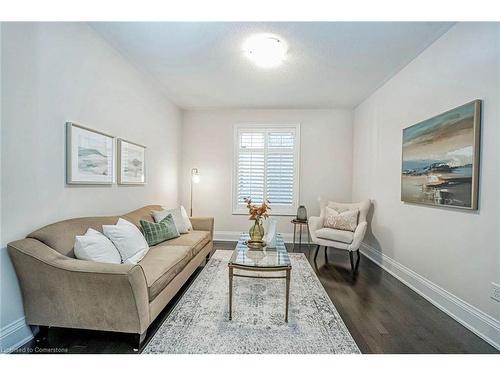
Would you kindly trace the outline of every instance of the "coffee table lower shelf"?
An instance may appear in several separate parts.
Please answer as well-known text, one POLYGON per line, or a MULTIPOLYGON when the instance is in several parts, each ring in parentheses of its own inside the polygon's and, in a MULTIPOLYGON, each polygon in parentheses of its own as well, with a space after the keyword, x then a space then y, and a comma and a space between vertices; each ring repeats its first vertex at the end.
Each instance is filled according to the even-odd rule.
POLYGON ((291 270, 292 266, 264 267, 252 267, 228 263, 229 275, 229 320, 232 320, 232 310, 233 288, 233 278, 236 277, 250 278, 271 279, 286 279, 285 302, 285 322, 288 322, 289 298, 290 284, 291 270), (235 268, 236 269, 253 272, 285 272, 285 276, 260 276, 246 275, 234 273, 235 268))

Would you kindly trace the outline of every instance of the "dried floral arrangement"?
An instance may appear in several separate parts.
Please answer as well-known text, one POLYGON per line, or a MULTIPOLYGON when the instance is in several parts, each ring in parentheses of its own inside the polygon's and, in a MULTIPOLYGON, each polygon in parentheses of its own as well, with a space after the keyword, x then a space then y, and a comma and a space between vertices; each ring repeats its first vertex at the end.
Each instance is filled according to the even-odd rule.
POLYGON ((263 218, 265 219, 269 217, 268 211, 272 210, 269 204, 270 202, 266 200, 260 205, 258 205, 252 204, 252 201, 250 197, 248 197, 244 200, 245 202, 250 214, 249 220, 256 220, 261 221, 262 217, 263 218))

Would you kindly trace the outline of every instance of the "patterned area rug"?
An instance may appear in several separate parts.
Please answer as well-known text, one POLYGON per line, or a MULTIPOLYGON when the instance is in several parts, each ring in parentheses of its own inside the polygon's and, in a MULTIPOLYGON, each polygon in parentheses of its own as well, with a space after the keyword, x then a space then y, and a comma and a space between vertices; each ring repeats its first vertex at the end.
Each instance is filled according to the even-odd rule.
POLYGON ((264 279, 234 278, 233 287, 233 321, 228 321, 228 269, 227 264, 232 252, 228 250, 218 250, 197 278, 179 301, 165 321, 143 351, 143 353, 243 353, 270 353, 275 354, 326 353, 347 354, 360 353, 357 346, 323 287, 311 267, 304 254, 294 253, 289 254, 292 263, 289 322, 284 323, 285 287, 285 279, 264 279))

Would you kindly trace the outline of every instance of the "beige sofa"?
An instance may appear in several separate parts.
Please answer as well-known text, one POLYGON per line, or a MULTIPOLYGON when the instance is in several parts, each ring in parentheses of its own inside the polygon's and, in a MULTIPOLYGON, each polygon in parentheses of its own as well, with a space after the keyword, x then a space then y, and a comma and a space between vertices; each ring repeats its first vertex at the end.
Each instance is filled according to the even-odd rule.
POLYGON ((23 296, 26 320, 29 325, 64 327, 133 333, 138 334, 139 344, 143 340, 148 327, 198 267, 209 257, 213 247, 213 218, 191 218, 193 230, 176 238, 151 247, 148 253, 137 265, 121 264, 111 264, 79 260, 74 257, 73 248, 75 236, 84 234, 89 227, 102 231, 102 225, 115 223, 121 217, 139 226, 140 219, 152 221, 151 210, 160 210, 161 206, 147 206, 121 216, 76 218, 51 224, 35 231, 23 239, 8 244, 8 250, 18 276, 23 296))

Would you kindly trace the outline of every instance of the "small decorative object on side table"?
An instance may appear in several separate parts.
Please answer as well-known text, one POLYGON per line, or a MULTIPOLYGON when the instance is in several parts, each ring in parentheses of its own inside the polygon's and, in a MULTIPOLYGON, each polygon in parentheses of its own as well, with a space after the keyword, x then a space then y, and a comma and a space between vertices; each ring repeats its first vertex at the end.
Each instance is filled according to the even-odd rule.
POLYGON ((301 205, 298 207, 296 219, 299 221, 306 222, 307 220, 307 211, 305 207, 306 206, 301 205))

